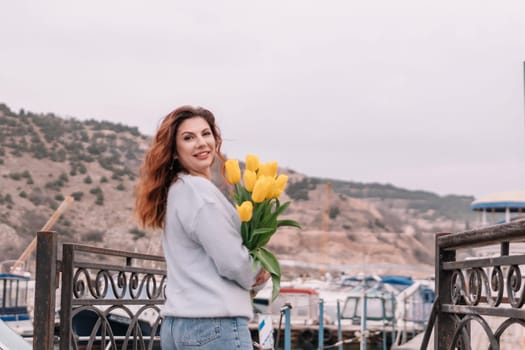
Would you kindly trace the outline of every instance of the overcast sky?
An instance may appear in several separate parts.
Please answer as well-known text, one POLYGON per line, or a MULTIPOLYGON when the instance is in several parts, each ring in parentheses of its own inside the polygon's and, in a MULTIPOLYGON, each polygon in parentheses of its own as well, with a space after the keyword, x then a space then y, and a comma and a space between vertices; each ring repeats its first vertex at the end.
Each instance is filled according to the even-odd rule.
POLYGON ((202 105, 215 113, 225 139, 223 150, 230 157, 244 158, 247 153, 257 153, 263 161, 277 160, 280 164, 307 175, 354 181, 389 183, 403 188, 427 190, 440 194, 464 194, 479 198, 498 191, 525 191, 525 134, 524 119, 525 2, 521 0, 500 2, 475 0, 409 1, 284 1, 107 1, 29 1, 19 0, 0 3, 0 100, 16 111, 21 108, 39 113, 52 112, 60 116, 114 121, 138 127, 142 133, 153 135, 161 118, 180 104, 202 105))

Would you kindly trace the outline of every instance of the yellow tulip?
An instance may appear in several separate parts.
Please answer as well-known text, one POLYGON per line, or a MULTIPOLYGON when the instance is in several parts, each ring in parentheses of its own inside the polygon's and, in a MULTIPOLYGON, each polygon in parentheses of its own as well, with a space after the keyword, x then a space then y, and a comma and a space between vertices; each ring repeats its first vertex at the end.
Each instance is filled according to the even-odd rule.
POLYGON ((279 175, 275 181, 277 186, 277 190, 279 191, 279 195, 283 192, 286 187, 286 185, 288 182, 288 176, 287 176, 283 174, 279 175))
POLYGON ((273 183, 272 188, 272 193, 270 198, 278 198, 284 190, 288 181, 288 176, 282 174, 277 177, 273 183))
POLYGON ((237 209, 241 222, 247 222, 251 220, 253 213, 253 205, 251 201, 245 201, 239 206, 237 206, 237 209))
POLYGON ((269 190, 267 194, 266 199, 278 198, 277 197, 277 192, 276 179, 273 177, 268 177, 270 185, 269 186, 269 190))
POLYGON ((268 193, 271 189, 271 178, 266 176, 263 176, 258 179, 257 180, 254 187, 252 195, 252 199, 255 203, 259 203, 263 202, 266 198, 268 194, 268 193))
POLYGON ((245 171, 243 177, 244 185, 246 189, 248 192, 252 192, 254 188, 254 186, 256 182, 256 173, 253 171, 248 169, 246 170, 245 171))
POLYGON ((226 174, 226 178, 229 183, 232 184, 236 184, 240 182, 241 177, 241 173, 238 160, 236 159, 228 159, 225 163, 226 174))
POLYGON ((258 169, 260 164, 258 156, 251 154, 250 154, 246 156, 246 169, 247 169, 254 172, 258 169))
POLYGON ((269 176, 275 178, 277 174, 278 167, 278 163, 276 161, 272 161, 264 164, 260 166, 259 173, 260 175, 269 176))

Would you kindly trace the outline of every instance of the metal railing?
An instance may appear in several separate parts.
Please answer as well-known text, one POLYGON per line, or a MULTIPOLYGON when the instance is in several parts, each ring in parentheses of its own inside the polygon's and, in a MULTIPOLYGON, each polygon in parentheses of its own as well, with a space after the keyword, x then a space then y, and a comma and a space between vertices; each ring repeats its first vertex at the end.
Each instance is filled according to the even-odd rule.
POLYGON ((75 244, 63 244, 62 249, 62 259, 57 259, 57 237, 53 232, 39 232, 37 242, 36 275, 33 349, 38 350, 52 350, 57 339, 60 350, 79 349, 160 349, 159 333, 161 321, 159 305, 164 303, 165 296, 166 276, 164 258, 160 256, 147 255, 75 244), (56 320, 55 309, 57 305, 56 292, 60 284, 60 295, 59 320, 56 320))
MULTIPOLYGON (((525 220, 452 234, 441 233, 436 236, 436 286, 437 298, 420 349, 427 349, 431 333, 434 332, 434 350, 453 349, 472 349, 472 330, 475 326, 479 333, 476 337, 486 337, 489 349, 496 350, 500 349, 500 340, 512 325, 519 325, 525 328, 525 311, 522 307, 525 301, 525 285, 522 275, 522 268, 525 264, 525 253, 521 247, 525 241, 525 220), (476 248, 493 246, 492 253, 487 256, 468 255, 476 248), (489 322, 495 318, 499 322, 489 322)), ((484 249, 485 254, 491 250, 484 249)))
MULTIPOLYGON (((159 333, 162 321, 160 314, 160 305, 164 303, 166 282, 165 260, 162 256, 148 255, 76 244, 63 244, 61 259, 57 256, 58 244, 55 232, 43 231, 37 233, 37 242, 33 350, 106 349, 142 349, 155 350, 160 349, 160 338, 159 333)), ((291 345, 289 308, 286 308, 284 343, 285 349, 290 349, 291 345)))

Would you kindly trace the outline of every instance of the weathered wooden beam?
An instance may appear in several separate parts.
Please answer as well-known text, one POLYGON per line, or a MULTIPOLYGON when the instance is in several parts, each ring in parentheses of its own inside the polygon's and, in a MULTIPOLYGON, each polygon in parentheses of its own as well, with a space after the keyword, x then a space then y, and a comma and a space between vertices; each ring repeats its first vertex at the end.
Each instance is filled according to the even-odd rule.
POLYGON ((57 238, 55 233, 51 231, 42 231, 37 233, 36 271, 35 284, 34 328, 33 345, 33 350, 53 350, 54 334, 55 308, 55 295, 57 284, 56 268, 57 238))
POLYGON ((444 249, 470 248, 475 247, 500 244, 503 242, 525 241, 525 218, 514 222, 461 232, 441 235, 437 239, 437 245, 444 249))

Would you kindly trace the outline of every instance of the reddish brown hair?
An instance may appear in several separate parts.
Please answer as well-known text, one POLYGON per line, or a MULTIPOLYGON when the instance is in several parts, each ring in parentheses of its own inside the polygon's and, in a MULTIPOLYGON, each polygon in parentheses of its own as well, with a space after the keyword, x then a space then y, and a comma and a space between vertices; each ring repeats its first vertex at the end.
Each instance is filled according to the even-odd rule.
POLYGON ((209 125, 216 142, 216 153, 220 160, 224 162, 224 158, 220 151, 222 140, 219 129, 216 124, 214 115, 208 110, 200 107, 182 106, 169 113, 162 121, 153 140, 151 147, 146 154, 140 170, 136 190, 135 214, 141 226, 147 228, 163 228, 166 211, 167 196, 170 185, 177 180, 179 172, 187 172, 175 158, 176 152, 176 137, 178 129, 182 122, 190 118, 201 117, 205 119, 209 125))

